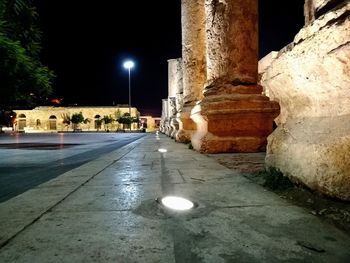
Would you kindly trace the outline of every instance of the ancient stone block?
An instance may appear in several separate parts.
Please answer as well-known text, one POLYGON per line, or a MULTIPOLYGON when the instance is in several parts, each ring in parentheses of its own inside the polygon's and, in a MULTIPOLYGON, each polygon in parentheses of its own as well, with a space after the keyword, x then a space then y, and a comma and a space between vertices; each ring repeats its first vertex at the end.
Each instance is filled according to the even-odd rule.
POLYGON ((197 131, 192 138, 192 144, 195 149, 201 152, 212 153, 235 152, 257 152, 265 150, 267 142, 266 138, 273 131, 272 122, 279 112, 279 106, 277 102, 271 102, 266 96, 259 94, 248 94, 237 93, 235 94, 212 96, 205 96, 201 103, 195 106, 191 116, 197 124, 197 131))
POLYGON ((299 181, 313 189, 335 197, 350 200, 350 160, 349 156, 350 136, 350 95, 349 91, 350 83, 350 2, 340 7, 328 12, 298 33, 290 50, 281 52, 268 68, 262 78, 262 83, 268 90, 270 97, 280 103, 281 113, 276 120, 278 127, 269 138, 266 162, 267 167, 275 167, 293 179, 299 181))
POLYGON ((277 128, 274 132, 268 139, 268 146, 266 158, 266 166, 276 168, 296 182, 303 184, 314 190, 321 192, 330 196, 339 198, 345 200, 350 200, 350 115, 342 115, 344 116, 312 117, 306 117, 290 120, 285 124, 277 128))

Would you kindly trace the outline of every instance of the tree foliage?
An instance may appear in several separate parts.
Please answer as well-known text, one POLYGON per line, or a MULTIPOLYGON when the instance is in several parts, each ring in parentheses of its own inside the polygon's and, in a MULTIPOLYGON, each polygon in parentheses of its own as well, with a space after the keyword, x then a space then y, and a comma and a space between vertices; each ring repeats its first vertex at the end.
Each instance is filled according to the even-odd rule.
POLYGON ((105 126, 105 130, 108 131, 109 131, 109 127, 110 125, 114 120, 111 115, 105 115, 102 119, 103 122, 105 126))
POLYGON ((71 123, 71 118, 69 113, 65 113, 61 115, 62 119, 62 123, 66 126, 67 130, 71 123))
POLYGON ((32 5, 31 0, 0 0, 0 87, 1 91, 0 102, 0 107, 5 109, 22 108, 30 108, 44 100, 52 91, 51 87, 54 76, 53 72, 41 64, 39 60, 41 33, 35 23, 37 16, 36 10, 32 5))
POLYGON ((82 113, 82 112, 78 113, 74 113, 71 118, 71 122, 74 124, 79 124, 84 122, 84 117, 82 113))
POLYGON ((121 124, 126 125, 128 127, 130 127, 131 123, 137 123, 139 122, 139 118, 138 116, 134 117, 130 116, 129 113, 124 113, 124 115, 119 117, 120 118, 116 120, 121 124))

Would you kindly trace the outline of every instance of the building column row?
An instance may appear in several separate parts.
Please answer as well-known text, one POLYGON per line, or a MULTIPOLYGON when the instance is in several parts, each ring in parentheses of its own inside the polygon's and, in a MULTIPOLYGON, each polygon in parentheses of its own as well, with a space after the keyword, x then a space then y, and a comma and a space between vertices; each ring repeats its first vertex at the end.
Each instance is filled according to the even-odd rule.
POLYGON ((166 134, 173 137, 180 142, 191 142, 194 148, 201 152, 213 153, 224 152, 255 152, 265 150, 268 135, 272 132, 274 118, 279 114, 279 105, 262 94, 262 87, 257 84, 258 70, 258 0, 182 0, 181 22, 182 26, 182 64, 179 60, 169 60, 169 83, 168 112, 167 125, 164 129, 166 134), (181 72, 181 82, 179 76, 179 68, 181 72), (183 92, 181 97, 180 87, 183 92), (173 118, 175 113, 178 118, 173 118), (182 105, 176 105, 182 101, 182 105))

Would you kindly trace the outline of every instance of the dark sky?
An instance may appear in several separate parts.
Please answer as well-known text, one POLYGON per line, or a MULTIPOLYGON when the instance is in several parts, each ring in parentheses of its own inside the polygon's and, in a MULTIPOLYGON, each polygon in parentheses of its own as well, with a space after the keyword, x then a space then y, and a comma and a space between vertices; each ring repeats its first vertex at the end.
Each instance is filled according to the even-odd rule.
MULTIPOLYGON (((99 105, 128 104, 128 72, 121 66, 126 57, 135 60, 136 66, 131 72, 131 83, 132 105, 137 107, 143 114, 159 115, 161 110, 161 99, 167 97, 167 59, 181 57, 181 0, 156 0, 150 1, 138 0, 120 1, 102 0, 98 1, 64 0, 57 0, 43 1, 37 0, 40 27, 43 32, 43 44, 42 57, 44 64, 49 66, 57 75, 54 85, 55 95, 63 97, 65 104, 92 105, 99 105)), ((303 0, 293 0, 284 5, 278 0, 260 0, 260 58, 272 50, 278 50, 292 41, 293 37, 303 25, 303 0)))

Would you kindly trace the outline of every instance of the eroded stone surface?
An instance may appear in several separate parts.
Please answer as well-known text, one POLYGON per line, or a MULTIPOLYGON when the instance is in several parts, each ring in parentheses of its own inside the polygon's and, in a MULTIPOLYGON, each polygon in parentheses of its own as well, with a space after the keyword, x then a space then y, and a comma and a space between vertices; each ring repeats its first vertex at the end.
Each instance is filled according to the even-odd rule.
POLYGON ((177 104, 182 103, 183 85, 182 61, 183 59, 179 58, 177 59, 172 59, 168 60, 168 99, 169 107, 168 105, 169 115, 168 131, 167 135, 174 138, 179 129, 179 125, 176 116, 178 110, 181 110, 181 106, 177 104))
POLYGON ((257 33, 258 27, 258 9, 257 1, 253 0, 237 0, 233 1, 229 0, 218 1, 212 0, 205 0, 207 40, 206 38, 207 50, 207 82, 206 86, 212 86, 216 84, 231 83, 257 83, 257 68, 258 60, 257 56, 258 44, 258 37, 257 33))
POLYGON ((348 155, 350 147, 350 130, 348 124, 350 120, 350 98, 349 94, 350 80, 350 2, 316 19, 310 26, 304 28, 298 33, 288 51, 280 52, 278 57, 271 64, 262 78, 262 84, 268 89, 271 99, 279 101, 281 108, 281 113, 276 120, 279 128, 270 136, 266 161, 268 166, 276 167, 286 174, 314 189, 335 197, 350 200, 350 159, 348 155))
POLYGON ((176 107, 176 98, 174 97, 168 97, 168 114, 169 118, 167 131, 166 134, 171 137, 173 137, 176 133, 178 129, 178 123, 176 120, 176 112, 177 114, 176 107))
POLYGON ((265 163, 269 166, 276 167, 283 173, 289 176, 297 182, 301 182, 310 188, 327 194, 328 195, 346 200, 350 200, 350 134, 350 115, 335 117, 311 117, 294 120, 290 120, 284 125, 278 128, 269 139, 269 144, 265 163))
POLYGON ((203 86, 206 79, 205 40, 205 21, 204 0, 182 0, 181 5, 182 42, 183 75, 183 84, 184 104, 192 104, 201 99, 203 86))
POLYGON ((237 93, 226 95, 214 95, 206 97, 203 101, 192 110, 192 117, 197 124, 197 131, 192 139, 193 148, 201 152, 213 153, 228 152, 255 152, 264 151, 267 143, 266 138, 272 131, 272 124, 273 120, 277 115, 279 111, 278 103, 269 101, 267 97, 260 94, 243 94, 237 93))
POLYGON ((177 118, 179 125, 179 129, 177 133, 175 138, 177 142, 187 143, 191 141, 192 136, 196 130, 197 128, 195 123, 191 118, 191 111, 193 107, 192 105, 184 105, 180 113, 177 114, 177 118))
POLYGON ((207 0, 205 6, 206 15, 207 59, 207 80, 203 99, 191 110, 191 117, 197 125, 197 129, 191 140, 193 147, 200 152, 212 153, 227 152, 249 152, 264 151, 266 144, 266 138, 272 131, 272 122, 279 112, 279 108, 277 103, 269 101, 268 97, 262 95, 262 87, 257 84, 258 68, 257 51, 258 47, 257 34, 257 16, 258 8, 257 1, 217 1, 207 0))
POLYGON ((196 128, 196 125, 190 117, 190 113, 196 102, 200 100, 203 96, 202 92, 204 84, 206 80, 206 65, 205 26, 205 15, 204 0, 182 0, 181 5, 182 42, 183 75, 183 107, 179 112, 177 119, 179 123, 179 131, 175 138, 179 142, 190 142, 191 136, 196 128))
POLYGON ((168 100, 166 99, 162 99, 162 112, 160 124, 160 130, 162 133, 166 133, 168 128, 168 100))

